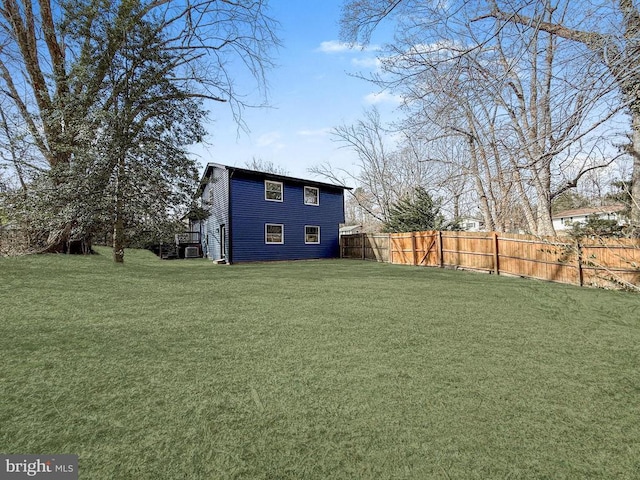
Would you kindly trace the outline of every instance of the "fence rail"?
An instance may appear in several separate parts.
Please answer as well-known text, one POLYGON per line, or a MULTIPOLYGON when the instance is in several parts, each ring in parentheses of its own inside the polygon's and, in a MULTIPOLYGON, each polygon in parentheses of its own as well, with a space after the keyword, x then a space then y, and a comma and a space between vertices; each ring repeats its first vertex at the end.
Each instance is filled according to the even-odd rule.
POLYGON ((493 232, 455 232, 428 231, 422 232, 383 234, 354 234, 341 237, 341 258, 351 258, 407 265, 461 268, 547 280, 562 283, 610 288, 623 288, 640 289, 640 239, 587 239, 575 241, 566 237, 543 237, 493 232))
POLYGON ((341 256, 344 258, 354 258, 366 260, 373 260, 389 263, 389 234, 353 234, 341 236, 341 256))

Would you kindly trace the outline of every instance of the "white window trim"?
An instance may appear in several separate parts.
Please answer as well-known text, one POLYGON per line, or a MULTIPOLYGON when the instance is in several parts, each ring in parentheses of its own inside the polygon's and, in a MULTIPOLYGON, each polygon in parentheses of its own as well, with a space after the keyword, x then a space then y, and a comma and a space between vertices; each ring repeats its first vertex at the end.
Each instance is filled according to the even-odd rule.
POLYGON ((264 197, 266 201, 277 202, 283 202, 284 198, 284 187, 283 182, 274 181, 270 180, 265 180, 264 183, 264 197), (280 186, 280 199, 271 199, 267 197, 267 190, 268 192, 267 185, 268 183, 281 185, 280 186))
POLYGON ((305 237, 305 244, 312 245, 317 245, 321 243, 320 230, 320 226, 314 225, 305 225, 305 229, 304 233, 305 237), (307 239, 307 233, 306 229, 309 227, 317 228, 318 234, 318 241, 316 242, 308 242, 307 239))
POLYGON ((284 244, 284 234, 285 236, 284 228, 284 224, 266 223, 264 233, 265 231, 265 244, 273 245, 278 244, 284 244), (282 241, 278 242, 268 241, 268 227, 270 226, 277 226, 281 227, 282 233, 282 241))
POLYGON ((319 206, 320 196, 320 191, 318 187, 304 186, 303 191, 303 200, 305 205, 314 206, 319 206), (305 191, 308 187, 308 189, 313 189, 317 191, 317 203, 311 203, 307 202, 305 191))

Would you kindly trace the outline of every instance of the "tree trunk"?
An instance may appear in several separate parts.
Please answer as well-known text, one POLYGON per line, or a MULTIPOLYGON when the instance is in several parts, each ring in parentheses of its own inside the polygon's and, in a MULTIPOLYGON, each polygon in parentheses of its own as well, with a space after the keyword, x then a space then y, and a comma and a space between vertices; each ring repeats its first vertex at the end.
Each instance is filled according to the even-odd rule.
POLYGON ((121 209, 117 207, 116 210, 116 215, 114 223, 113 238, 113 258, 114 262, 119 263, 124 263, 124 226, 121 209))
POLYGON ((124 248, 125 240, 123 215, 124 205, 121 188, 121 182, 124 171, 124 164, 125 162, 123 154, 118 161, 116 180, 116 196, 114 217, 113 238, 113 260, 117 263, 124 263, 124 248))
POLYGON ((114 223, 113 236, 113 258, 114 262, 119 263, 124 263, 124 225, 122 215, 122 213, 118 207, 116 209, 116 215, 114 223))
POLYGON ((543 236, 555 236, 556 234, 553 224, 550 209, 550 205, 546 202, 541 201, 538 205, 537 213, 538 215, 538 229, 537 234, 543 236))
POLYGON ((631 182, 631 213, 630 218, 632 225, 633 235, 637 237, 640 236, 640 111, 632 110, 632 138, 631 153, 633 160, 633 166, 631 182))
POLYGON ((456 193, 458 194, 454 194, 453 201, 453 216, 456 221, 460 219, 460 201, 461 193, 456 193))

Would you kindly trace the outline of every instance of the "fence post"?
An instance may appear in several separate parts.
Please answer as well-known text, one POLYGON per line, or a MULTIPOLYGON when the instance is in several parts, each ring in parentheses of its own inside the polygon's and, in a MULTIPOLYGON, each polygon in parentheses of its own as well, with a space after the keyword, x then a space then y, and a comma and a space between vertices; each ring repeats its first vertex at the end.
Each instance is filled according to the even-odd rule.
POLYGON ((360 235, 361 249, 361 260, 365 260, 365 233, 361 233, 360 235))
POLYGON ((413 265, 416 266, 417 264, 417 255, 416 236, 416 232, 412 232, 411 235, 412 251, 413 265))
POLYGON ((442 232, 438 230, 438 259, 439 267, 442 268, 444 267, 444 256, 443 249, 442 232))
POLYGON ((496 275, 499 275, 499 245, 498 234, 497 232, 493 232, 493 248, 494 266, 494 270, 496 275))
POLYGON ((580 287, 582 287, 584 283, 583 275, 582 260, 582 248, 580 243, 579 240, 576 240, 577 259, 577 263, 578 283, 580 287))

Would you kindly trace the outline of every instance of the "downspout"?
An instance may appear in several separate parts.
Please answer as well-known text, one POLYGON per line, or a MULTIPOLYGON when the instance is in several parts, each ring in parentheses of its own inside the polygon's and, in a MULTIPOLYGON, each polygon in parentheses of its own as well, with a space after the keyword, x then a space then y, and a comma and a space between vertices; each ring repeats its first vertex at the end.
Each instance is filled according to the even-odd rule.
POLYGON ((227 256, 226 261, 228 265, 232 264, 233 258, 232 252, 233 250, 233 244, 232 240, 233 236, 232 208, 232 182, 231 182, 234 170, 227 168, 228 174, 227 180, 228 184, 228 190, 227 194, 228 198, 228 205, 227 220, 228 224, 227 229, 227 234, 228 238, 227 245, 227 256))

